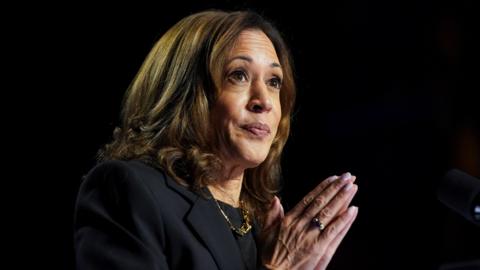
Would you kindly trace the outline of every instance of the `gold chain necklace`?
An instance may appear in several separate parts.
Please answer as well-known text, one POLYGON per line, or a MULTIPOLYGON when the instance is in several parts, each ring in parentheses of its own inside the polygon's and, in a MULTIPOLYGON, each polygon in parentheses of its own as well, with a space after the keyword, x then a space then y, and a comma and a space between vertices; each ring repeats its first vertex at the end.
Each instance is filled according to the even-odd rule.
POLYGON ((238 228, 235 227, 221 207, 217 200, 213 198, 222 215, 223 215, 229 226, 231 230, 235 232, 236 234, 240 236, 244 236, 246 234, 250 231, 252 227, 250 223, 249 211, 242 206, 242 201, 240 201, 240 208, 242 212, 242 217, 243 221, 242 225, 238 228))

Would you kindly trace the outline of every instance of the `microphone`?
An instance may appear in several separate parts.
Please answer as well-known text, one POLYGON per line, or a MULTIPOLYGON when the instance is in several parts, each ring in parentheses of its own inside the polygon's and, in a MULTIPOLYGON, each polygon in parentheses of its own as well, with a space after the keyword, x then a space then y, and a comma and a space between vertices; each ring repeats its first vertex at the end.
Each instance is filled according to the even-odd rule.
POLYGON ((475 224, 480 226, 480 180, 458 169, 452 169, 447 172, 439 186, 437 192, 437 196, 440 201, 452 210, 475 224))

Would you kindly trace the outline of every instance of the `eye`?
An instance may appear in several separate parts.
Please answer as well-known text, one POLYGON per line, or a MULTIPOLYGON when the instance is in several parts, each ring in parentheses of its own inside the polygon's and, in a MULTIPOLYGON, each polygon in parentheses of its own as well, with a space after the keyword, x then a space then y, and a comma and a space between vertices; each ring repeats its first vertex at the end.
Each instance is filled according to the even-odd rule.
POLYGON ((275 76, 275 77, 271 79, 270 78, 269 85, 275 88, 280 90, 282 86, 282 79, 278 78, 280 77, 275 76))
POLYGON ((229 78, 237 82, 246 82, 247 80, 247 74, 242 70, 236 70, 231 73, 230 72, 229 78))

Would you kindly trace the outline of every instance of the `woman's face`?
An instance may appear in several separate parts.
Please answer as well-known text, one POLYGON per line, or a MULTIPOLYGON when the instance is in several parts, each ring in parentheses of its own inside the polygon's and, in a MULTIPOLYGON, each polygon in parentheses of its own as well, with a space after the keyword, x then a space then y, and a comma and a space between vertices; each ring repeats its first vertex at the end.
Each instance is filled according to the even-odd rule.
POLYGON ((245 30, 239 36, 235 45, 228 55, 218 99, 212 111, 213 124, 219 143, 220 156, 228 169, 238 168, 243 169, 255 167, 262 163, 268 155, 270 148, 275 137, 281 116, 280 93, 283 75, 279 60, 273 45, 267 36, 261 30, 245 30))

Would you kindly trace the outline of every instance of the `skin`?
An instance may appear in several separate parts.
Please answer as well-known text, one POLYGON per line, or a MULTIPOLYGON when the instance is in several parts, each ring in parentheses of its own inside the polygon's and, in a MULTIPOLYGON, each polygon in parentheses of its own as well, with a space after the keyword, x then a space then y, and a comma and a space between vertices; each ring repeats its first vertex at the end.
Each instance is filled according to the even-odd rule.
MULTIPOLYGON (((239 36, 235 45, 229 55, 225 71, 225 75, 219 97, 212 111, 212 122, 217 134, 219 143, 218 148, 225 167, 216 184, 209 187, 214 197, 234 206, 238 206, 245 169, 255 167, 262 163, 268 154, 277 130, 281 116, 280 95, 281 82, 283 74, 274 46, 265 34, 258 30, 245 30, 239 36)), ((357 216, 358 210, 355 206, 348 207, 358 188, 354 182, 356 177, 347 173, 340 176, 332 176, 323 181, 300 201, 292 210, 285 214, 279 199, 275 197, 268 213, 265 224, 260 235, 259 249, 262 262, 268 269, 314 269, 321 270, 326 268, 337 248, 357 216), (326 227, 322 232, 310 223, 316 216, 326 227)))
POLYGON ((267 269, 306 269, 325 270, 336 250, 350 228, 358 213, 358 208, 354 206, 348 206, 359 188, 354 182, 356 177, 346 173, 341 176, 331 176, 323 181, 300 201, 292 210, 285 214, 282 206, 277 196, 273 201, 260 237, 261 257, 263 263, 267 269), (327 227, 322 231, 312 225, 311 221, 316 216, 327 227))
POLYGON ((217 185, 210 189, 216 198, 238 206, 244 171, 248 168, 256 167, 264 161, 268 154, 277 130, 281 116, 280 95, 281 82, 283 74, 273 44, 263 32, 256 30, 246 30, 240 34, 235 45, 229 55, 225 69, 225 75, 219 97, 212 111, 212 121, 218 136, 220 156, 224 162, 225 170, 217 185), (255 128, 256 123, 262 125, 265 130, 255 128))

